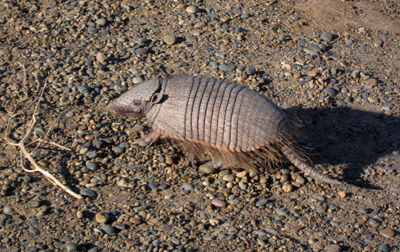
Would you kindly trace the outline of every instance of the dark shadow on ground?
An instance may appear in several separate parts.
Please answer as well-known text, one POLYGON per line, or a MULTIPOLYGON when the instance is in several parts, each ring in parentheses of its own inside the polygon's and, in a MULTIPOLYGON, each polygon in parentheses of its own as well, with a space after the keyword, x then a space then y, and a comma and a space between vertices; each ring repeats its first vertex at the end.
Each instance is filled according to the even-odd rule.
MULTIPOLYGON (((299 144, 306 148, 310 158, 314 164, 340 165, 344 171, 343 179, 348 183, 364 187, 369 187, 369 182, 360 180, 361 174, 368 166, 375 163, 378 159, 400 149, 400 119, 392 116, 388 116, 381 113, 369 112, 347 108, 330 108, 316 109, 292 108, 287 111, 295 113, 302 122, 303 126, 300 132, 299 144)), ((388 168, 393 164, 381 164, 388 168)), ((396 170, 400 169, 397 163, 394 166, 396 170)))

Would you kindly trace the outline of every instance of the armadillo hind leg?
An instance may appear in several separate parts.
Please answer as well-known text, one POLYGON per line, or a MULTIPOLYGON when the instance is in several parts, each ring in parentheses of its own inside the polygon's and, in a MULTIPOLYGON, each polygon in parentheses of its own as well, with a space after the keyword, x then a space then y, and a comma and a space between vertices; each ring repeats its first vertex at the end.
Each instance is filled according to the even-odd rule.
POLYGON ((150 132, 139 139, 135 140, 133 144, 135 144, 139 145, 143 147, 147 147, 151 145, 159 138, 161 134, 156 131, 155 131, 151 129, 150 132))
POLYGON ((296 150, 293 149, 289 146, 284 146, 282 149, 283 154, 298 168, 306 174, 315 179, 329 184, 340 185, 343 183, 326 175, 322 174, 316 170, 311 166, 298 154, 296 150))

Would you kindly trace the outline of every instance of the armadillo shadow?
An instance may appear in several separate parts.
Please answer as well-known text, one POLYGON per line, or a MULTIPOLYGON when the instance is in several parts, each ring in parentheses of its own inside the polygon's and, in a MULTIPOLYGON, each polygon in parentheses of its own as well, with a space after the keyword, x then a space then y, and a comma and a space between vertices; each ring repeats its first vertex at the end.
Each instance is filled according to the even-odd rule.
POLYGON ((336 165, 340 165, 344 171, 344 180, 349 183, 363 187, 370 187, 369 182, 361 179, 361 174, 367 169, 373 169, 377 166, 381 166, 387 169, 392 169, 400 171, 400 162, 399 153, 389 158, 389 154, 399 150, 400 146, 400 119, 392 116, 383 115, 381 112, 371 112, 346 108, 331 108, 315 109, 293 108, 288 110, 290 110, 297 114, 302 121, 303 126, 300 133, 299 144, 305 146, 312 162, 316 164, 336 165))

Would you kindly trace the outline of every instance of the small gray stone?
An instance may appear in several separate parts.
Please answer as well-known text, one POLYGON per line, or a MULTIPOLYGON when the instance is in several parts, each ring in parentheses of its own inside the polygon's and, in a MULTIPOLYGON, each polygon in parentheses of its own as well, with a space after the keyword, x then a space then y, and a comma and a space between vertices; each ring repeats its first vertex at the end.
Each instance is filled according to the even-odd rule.
POLYGON ((9 54, 9 51, 7 49, 3 49, 1 50, 0 51, 0 56, 5 56, 9 54))
POLYGON ((98 156, 97 152, 95 151, 88 151, 86 154, 87 157, 91 159, 92 159, 98 156))
POLYGON ((161 225, 160 225, 159 229, 162 231, 166 232, 170 232, 172 230, 172 226, 167 224, 163 224, 161 225))
POLYGON ((165 35, 163 39, 166 44, 171 45, 175 44, 176 42, 176 36, 173 34, 167 34, 169 35, 165 35))
POLYGON ((98 167, 97 163, 95 163, 91 161, 87 161, 86 164, 86 168, 92 171, 96 171, 98 168, 98 167))
POLYGON ((384 244, 381 244, 380 246, 379 244, 378 251, 386 252, 390 252, 391 250, 391 249, 388 245, 384 244))
POLYGON ((107 234, 111 236, 117 235, 116 234, 116 229, 110 225, 107 224, 102 226, 101 225, 100 230, 101 230, 107 234))
POLYGON ((200 29, 206 27, 206 23, 203 21, 199 22, 194 25, 194 28, 200 29))
POLYGON ((382 110, 387 111, 391 110, 394 106, 392 103, 385 103, 383 107, 382 106, 382 110))
POLYGON ((3 212, 6 214, 11 214, 12 212, 12 208, 9 206, 4 206, 3 212))
POLYGON ((244 28, 240 27, 236 27, 234 31, 234 33, 242 33, 246 31, 244 28))
POLYGON ((182 187, 184 190, 188 190, 189 191, 194 189, 193 185, 190 183, 184 183, 183 182, 182 187))
POLYGON ((95 34, 99 31, 94 27, 89 27, 88 29, 88 33, 91 35, 95 34))
POLYGON ((36 252, 39 250, 34 246, 28 246, 25 251, 26 252, 36 252))
POLYGON ((135 76, 132 80, 133 83, 135 84, 139 84, 145 81, 144 80, 142 77, 138 76, 136 78, 135 76))
POLYGON ((341 246, 336 244, 333 244, 326 246, 324 249, 325 252, 341 252, 342 250, 341 246))
POLYGON ((217 170, 216 169, 211 167, 207 164, 203 164, 199 167, 199 171, 206 174, 212 174, 216 173, 217 170))
POLYGON ((324 90, 324 92, 331 96, 335 96, 337 93, 338 92, 334 89, 330 87, 326 87, 324 90))
POLYGON ((147 48, 139 48, 135 50, 135 53, 139 55, 144 55, 150 52, 149 51, 147 48))
POLYGON ((321 39, 327 42, 331 42, 334 38, 333 34, 329 32, 325 32, 321 34, 320 37, 321 39))
POLYGON ((370 218, 368 221, 369 225, 373 227, 377 227, 381 225, 381 221, 378 221, 380 220, 374 218, 370 218))
POLYGON ((40 231, 33 227, 29 227, 31 228, 28 228, 29 233, 33 235, 39 235, 40 233, 40 231))
POLYGON ((235 180, 235 176, 230 174, 223 176, 223 178, 222 178, 224 181, 231 182, 235 180))
POLYGON ((97 25, 101 26, 105 26, 107 22, 108 21, 104 18, 100 18, 102 19, 98 19, 96 22, 97 25))
POLYGON ((100 62, 101 63, 102 63, 108 60, 108 57, 102 52, 98 52, 96 55, 96 60, 100 62))
POLYGON ((305 39, 299 39, 298 42, 301 46, 306 46, 307 42, 305 39))
POLYGON ((226 207, 226 204, 228 204, 224 201, 218 199, 214 199, 213 201, 212 199, 212 204, 218 207, 222 208, 226 207))
POLYGON ((83 189, 79 191, 81 192, 80 193, 82 196, 86 196, 90 198, 93 198, 97 196, 97 193, 95 191, 88 189, 83 189))
POLYGON ((346 45, 352 45, 353 44, 353 40, 351 39, 346 39, 345 42, 346 45))
POLYGON ((287 214, 288 214, 286 210, 278 208, 274 211, 279 215, 283 216, 287 216, 287 214))
POLYGON ((395 231, 393 229, 389 228, 384 228, 386 229, 381 229, 379 232, 380 234, 386 238, 393 238, 395 235, 395 231))
POLYGON ((265 198, 264 199, 260 199, 256 204, 257 207, 263 206, 270 200, 265 198))
POLYGON ((189 6, 186 8, 186 12, 190 14, 194 14, 198 12, 199 11, 197 7, 195 6, 189 6))
POLYGON ((383 42, 385 42, 381 39, 378 38, 374 40, 374 46, 377 47, 382 47, 383 46, 383 42))
POLYGON ((224 64, 221 64, 218 66, 219 70, 226 72, 230 70, 229 69, 228 65, 224 64))
POLYGON ((78 250, 78 246, 76 244, 69 241, 67 242, 66 243, 66 250, 68 251, 72 251, 70 252, 76 251, 78 250))
POLYGON ((180 243, 180 242, 177 238, 173 237, 169 240, 174 244, 177 245, 181 244, 180 243))
POLYGON ((117 186, 124 187, 129 187, 129 185, 128 181, 124 178, 123 178, 117 182, 117 186))
POLYGON ((313 198, 317 200, 321 203, 324 203, 325 201, 324 197, 322 195, 315 193, 312 195, 312 199, 313 198))
POLYGON ((241 19, 247 19, 250 15, 246 13, 242 13, 244 14, 241 14, 241 19))
POLYGON ((379 82, 377 79, 373 78, 369 78, 366 80, 364 80, 364 83, 370 85, 376 86, 379 82))
POLYGON ((27 205, 28 205, 29 208, 38 208, 40 205, 40 201, 38 200, 32 200, 30 201, 29 201, 27 205))

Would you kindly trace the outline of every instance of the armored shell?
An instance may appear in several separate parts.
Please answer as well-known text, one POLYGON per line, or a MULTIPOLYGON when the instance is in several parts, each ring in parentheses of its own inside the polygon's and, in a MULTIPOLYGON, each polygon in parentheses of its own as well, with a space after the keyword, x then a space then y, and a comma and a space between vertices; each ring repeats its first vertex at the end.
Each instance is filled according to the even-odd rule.
POLYGON ((292 122, 281 108, 261 94, 247 88, 227 81, 191 76, 179 76, 163 80, 155 78, 140 84, 127 92, 110 104, 108 108, 120 114, 143 114, 154 131, 137 141, 143 145, 152 144, 159 136, 163 135, 180 142, 187 153, 187 161, 204 158, 206 153, 212 159, 208 164, 217 168, 223 168, 238 167, 260 171, 260 167, 264 167, 279 160, 283 154, 300 169, 311 176, 324 182, 335 184, 340 184, 340 182, 318 172, 308 164, 307 160, 294 144, 293 135, 295 128, 292 122))

